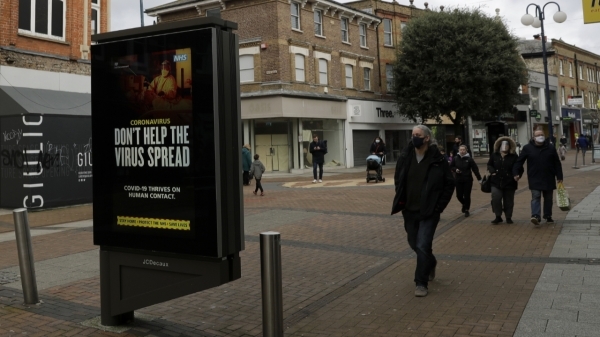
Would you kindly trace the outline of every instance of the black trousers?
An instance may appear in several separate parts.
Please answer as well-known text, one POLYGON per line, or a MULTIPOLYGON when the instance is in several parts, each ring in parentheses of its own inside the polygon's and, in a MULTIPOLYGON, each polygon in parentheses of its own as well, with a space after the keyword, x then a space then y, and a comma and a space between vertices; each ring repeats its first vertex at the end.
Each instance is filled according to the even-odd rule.
POLYGON ((261 179, 254 179, 256 180, 256 184, 255 191, 253 192, 257 192, 260 188, 261 193, 263 192, 263 188, 261 183, 261 179))
POLYGON ((419 212, 405 211, 402 212, 404 220, 404 225, 407 235, 407 239, 410 247, 417 254, 417 262, 414 280, 417 286, 422 286, 427 287, 430 273, 437 264, 437 260, 433 254, 432 245, 436 229, 440 219, 440 213, 435 213, 427 218, 422 218, 419 212))
POLYGON ((496 217, 501 217, 503 211, 507 218, 512 218, 514 205, 514 200, 515 190, 511 189, 500 189, 496 187, 492 186, 492 209, 496 217))
POLYGON ((470 209, 471 199, 471 192, 473 184, 473 180, 469 181, 456 181, 456 195, 458 200, 462 205, 462 212, 468 211, 470 209))
POLYGON ((243 171, 243 185, 249 185, 249 171, 243 171))

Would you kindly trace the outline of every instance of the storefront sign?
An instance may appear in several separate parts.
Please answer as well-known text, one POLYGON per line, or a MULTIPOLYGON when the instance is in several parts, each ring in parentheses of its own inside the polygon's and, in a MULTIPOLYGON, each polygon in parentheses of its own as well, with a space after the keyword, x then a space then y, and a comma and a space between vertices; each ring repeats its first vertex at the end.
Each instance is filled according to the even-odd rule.
POLYGON ((536 117, 538 115, 538 111, 536 110, 530 110, 530 117, 536 117))
POLYGON ((592 120, 590 119, 583 119, 583 123, 590 124, 592 123, 592 120))
POLYGON ((581 120, 581 113, 580 109, 572 108, 562 108, 561 111, 561 116, 563 117, 563 121, 565 117, 566 117, 578 120, 581 120))
POLYGON ((569 105, 583 105, 584 103, 583 98, 580 94, 579 96, 568 96, 567 103, 569 105))
POLYGON ((394 111, 390 110, 384 110, 378 107, 376 109, 377 113, 377 117, 392 118, 396 117, 394 111))

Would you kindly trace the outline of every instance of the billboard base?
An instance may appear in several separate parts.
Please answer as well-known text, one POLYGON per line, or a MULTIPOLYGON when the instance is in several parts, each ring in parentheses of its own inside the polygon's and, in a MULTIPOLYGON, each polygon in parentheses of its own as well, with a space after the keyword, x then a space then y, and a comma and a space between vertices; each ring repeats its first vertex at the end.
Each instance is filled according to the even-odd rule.
POLYGON ((224 258, 212 258, 175 255, 167 256, 163 253, 144 251, 117 249, 101 246, 100 251, 101 319, 101 324, 107 326, 121 325, 134 320, 134 310, 211 288, 241 278, 241 266, 239 252, 224 258))

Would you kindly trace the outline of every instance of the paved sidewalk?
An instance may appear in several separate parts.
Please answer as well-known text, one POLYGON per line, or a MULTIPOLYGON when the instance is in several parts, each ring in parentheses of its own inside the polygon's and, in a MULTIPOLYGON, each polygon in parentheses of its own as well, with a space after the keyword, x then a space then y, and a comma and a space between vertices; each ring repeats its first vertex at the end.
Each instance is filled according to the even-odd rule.
MULTIPOLYGON (((555 224, 535 228, 529 221, 531 196, 525 179, 521 180, 515 199, 514 224, 491 225, 490 195, 473 188, 471 216, 464 219, 455 196, 443 214, 434 241, 434 250, 439 262, 436 280, 431 283, 429 296, 414 298, 414 255, 407 244, 401 216, 389 216, 391 200, 394 194, 392 164, 384 169, 385 184, 364 183, 365 168, 326 172, 324 184, 311 184, 310 175, 264 176, 265 197, 253 196, 253 186, 244 187, 246 250, 242 252, 242 279, 222 286, 137 310, 135 323, 114 329, 98 326, 99 308, 98 248, 92 244, 91 205, 87 205, 30 213, 30 223, 36 235, 32 237, 41 304, 23 305, 15 243, 12 237, 12 213, 0 214, 0 336, 262 336, 259 239, 259 232, 274 230, 282 234, 283 292, 285 336, 337 336, 600 336, 594 320, 599 302, 600 269, 596 259, 600 245, 593 243, 600 231, 594 224, 598 216, 600 165, 571 169, 575 156, 571 151, 563 164, 566 185, 574 208, 568 213, 554 207, 555 224)), ((480 170, 484 172, 486 160, 478 160, 480 170)))

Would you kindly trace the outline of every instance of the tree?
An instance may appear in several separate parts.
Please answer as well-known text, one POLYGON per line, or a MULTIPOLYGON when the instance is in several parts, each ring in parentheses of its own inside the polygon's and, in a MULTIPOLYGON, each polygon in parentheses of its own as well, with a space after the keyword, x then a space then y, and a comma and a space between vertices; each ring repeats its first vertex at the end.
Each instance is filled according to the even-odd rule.
POLYGON ((428 11, 423 15, 412 19, 402 32, 402 41, 397 52, 397 60, 394 66, 394 92, 400 114, 415 121, 433 119, 441 123, 442 116, 446 116, 454 123, 457 134, 461 128, 460 124, 469 116, 478 120, 495 120, 499 114, 512 111, 512 108, 519 96, 518 87, 527 81, 527 71, 517 49, 517 39, 511 35, 501 21, 487 16, 477 9, 457 9, 449 11, 428 11))

